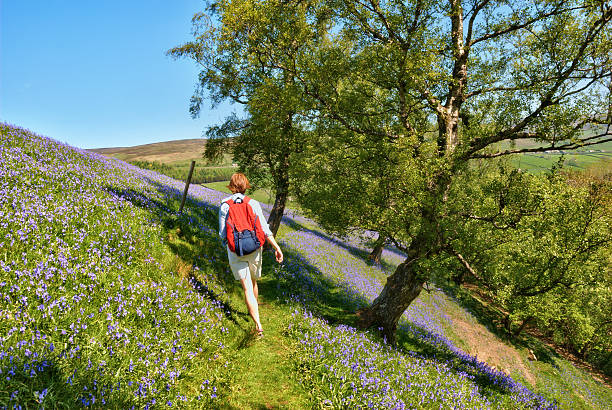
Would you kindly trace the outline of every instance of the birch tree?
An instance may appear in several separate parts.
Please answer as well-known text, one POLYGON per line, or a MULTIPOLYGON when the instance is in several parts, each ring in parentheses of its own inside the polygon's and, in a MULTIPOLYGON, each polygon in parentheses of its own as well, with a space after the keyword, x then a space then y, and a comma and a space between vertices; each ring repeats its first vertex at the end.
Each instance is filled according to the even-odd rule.
MULTIPOLYGON (((521 224, 522 217, 544 212, 533 181, 514 172, 515 178, 502 177, 487 190, 470 188, 470 175, 477 177, 473 167, 511 154, 575 149, 612 140, 610 124, 611 36, 612 6, 610 2, 452 0, 443 2, 422 0, 406 1, 348 0, 336 2, 337 41, 319 47, 316 60, 301 66, 307 69, 293 73, 302 86, 303 92, 317 101, 321 116, 334 127, 343 127, 363 140, 386 141, 394 148, 387 164, 393 182, 385 208, 368 214, 390 228, 391 240, 406 252, 406 258, 389 277, 380 295, 366 308, 359 312, 361 326, 379 328, 392 341, 399 317, 420 293, 439 259, 450 255, 467 270, 478 276, 477 266, 486 266, 478 252, 484 247, 473 245, 475 230, 465 229, 476 224, 489 232, 508 227, 530 229, 521 224), (480 202, 491 205, 491 213, 475 214, 486 209, 470 205, 480 202)), ((540 276, 534 275, 532 292, 543 293, 570 280, 569 267, 562 268, 551 255, 550 264, 544 265, 540 276)), ((557 195, 563 201, 560 185, 551 184, 547 195, 557 195)), ((609 231, 598 229, 602 247, 609 239, 609 231)), ((339 174, 337 188, 346 183, 339 174)), ((346 148, 352 139, 345 139, 346 148)))

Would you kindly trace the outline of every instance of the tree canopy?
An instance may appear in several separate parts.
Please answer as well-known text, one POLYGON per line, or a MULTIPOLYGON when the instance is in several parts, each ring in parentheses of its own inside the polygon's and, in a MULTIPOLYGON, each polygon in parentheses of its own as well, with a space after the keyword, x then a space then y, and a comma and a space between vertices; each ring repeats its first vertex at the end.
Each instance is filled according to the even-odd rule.
MULTIPOLYGON (((294 127, 299 121, 299 149, 292 149, 289 170, 301 206, 326 227, 343 234, 355 228, 377 231, 405 253, 406 258, 388 278, 385 288, 369 307, 359 312, 361 327, 375 327, 393 341, 398 319, 431 277, 441 272, 467 272, 491 291, 509 312, 509 328, 519 332, 532 319, 544 324, 559 316, 559 305, 569 308, 584 291, 609 282, 610 207, 607 182, 574 186, 554 172, 544 177, 528 175, 505 164, 504 158, 511 154, 575 149, 612 140, 612 4, 608 1, 514 0, 384 1, 379 0, 279 1, 228 0, 217 4, 232 9, 235 20, 222 21, 219 30, 242 35, 227 41, 229 48, 242 50, 225 64, 236 68, 213 88, 229 95, 251 83, 244 73, 258 71, 257 84, 265 84, 277 98, 260 99, 257 93, 247 95, 255 113, 292 113, 294 127), (534 305, 550 307, 542 315, 532 309, 534 305)), ((282 117, 258 116, 254 133, 244 140, 260 147, 266 144, 254 136, 273 124, 282 124, 282 117)), ((283 138, 293 135, 276 126, 283 138)))
MULTIPOLYGON (((331 209, 324 202, 333 203, 348 190, 352 199, 358 196, 358 190, 381 180, 383 189, 365 188, 361 199, 339 202, 348 204, 344 211, 371 220, 361 227, 385 226, 393 242, 409 256, 389 279, 381 295, 362 314, 363 326, 382 327, 386 335, 392 338, 397 320, 435 268, 433 261, 450 254, 471 273, 484 260, 482 251, 488 247, 515 256, 526 256, 515 250, 502 248, 501 242, 528 240, 534 246, 541 238, 534 236, 521 238, 520 233, 534 229, 526 225, 529 216, 552 217, 543 210, 542 198, 549 196, 568 207, 558 229, 566 229, 589 213, 553 179, 542 182, 516 172, 497 172, 494 181, 487 182, 483 170, 492 168, 483 162, 510 154, 582 147, 611 140, 609 115, 610 109, 611 46, 610 25, 612 8, 609 2, 521 1, 378 2, 380 1, 336 1, 334 40, 321 45, 302 72, 293 72, 305 92, 318 102, 320 141, 311 155, 329 158, 324 167, 313 167, 302 194, 304 206, 325 221, 331 209), (474 204, 487 205, 491 208, 477 208, 474 204)), ((562 240, 537 247, 546 264, 541 269, 553 277, 569 275, 570 267, 547 257, 562 240)), ((609 241, 610 231, 594 228, 601 246, 609 241)), ((577 266, 579 258, 567 248, 565 257, 577 266)), ((564 286, 565 280, 554 280, 541 288, 564 286)), ((346 224, 360 223, 357 216, 344 218, 346 224)), ((505 264, 503 275, 518 273, 505 264)), ((582 253, 594 258, 595 246, 582 253)), ((521 262, 529 267, 528 257, 521 262)))
POLYGON ((191 111, 195 116, 199 113, 203 102, 208 98, 217 103, 226 100, 244 106, 243 116, 230 115, 223 124, 211 127, 207 132, 209 139, 205 154, 209 160, 213 160, 229 150, 239 166, 256 184, 272 187, 275 192, 275 201, 269 220, 271 231, 276 234, 284 211, 290 188, 290 170, 292 166, 292 156, 300 151, 307 128, 303 115, 310 101, 303 96, 290 71, 278 69, 279 62, 286 66, 295 67, 299 53, 317 39, 324 27, 305 24, 304 8, 301 4, 289 5, 279 2, 218 1, 209 6, 206 13, 198 13, 193 17, 194 40, 170 50, 169 54, 177 58, 186 57, 195 60, 202 68, 196 90, 192 98, 191 111))

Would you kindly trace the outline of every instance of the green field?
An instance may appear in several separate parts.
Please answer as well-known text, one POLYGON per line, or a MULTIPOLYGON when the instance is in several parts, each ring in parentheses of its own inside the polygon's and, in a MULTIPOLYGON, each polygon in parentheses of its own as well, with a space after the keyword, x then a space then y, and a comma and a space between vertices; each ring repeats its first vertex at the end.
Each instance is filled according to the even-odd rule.
MULTIPOLYGON (((269 189, 258 189, 254 191, 247 190, 246 194, 261 203, 273 205, 275 198, 273 192, 269 189)), ((229 181, 221 181, 219 182, 214 182, 203 184, 202 185, 206 187, 230 194, 232 193, 227 187, 229 181)), ((290 198, 287 202, 286 207, 288 209, 296 210, 299 209, 299 205, 294 201, 290 198)))
POLYGON ((612 161, 612 152, 593 152, 578 151, 566 154, 556 153, 528 153, 515 156, 511 162, 518 168, 526 170, 530 172, 537 173, 545 172, 562 160, 563 168, 570 170, 582 170, 612 161))
MULTIPOLYGON (((247 190, 246 194, 252 198, 262 203, 269 204, 273 204, 274 200, 274 196, 270 190, 263 189, 259 189, 254 191, 250 190, 247 190)), ((228 193, 230 196, 231 192, 227 187, 229 181, 220 181, 204 184, 202 184, 203 186, 222 192, 228 193)))
MULTIPOLYGON (((604 167, 606 163, 612 162, 612 142, 607 142, 573 150, 566 150, 562 151, 554 150, 543 152, 516 154, 511 157, 512 164, 518 168, 534 173, 540 173, 548 171, 562 159, 563 168, 570 170, 583 170, 593 167, 598 167, 601 163, 604 167)), ((541 146, 541 144, 531 141, 521 141, 515 144, 510 144, 506 142, 500 144, 498 148, 502 150, 532 148, 541 146)))
MULTIPOLYGON (((191 161, 183 161, 178 164, 167 164, 156 161, 152 162, 139 160, 132 160, 130 163, 140 168, 154 171, 178 180, 186 181, 188 176, 191 165, 191 161)), ((193 172, 191 182, 198 184, 229 180, 232 174, 238 169, 232 166, 204 166, 200 159, 200 164, 196 161, 193 172)))

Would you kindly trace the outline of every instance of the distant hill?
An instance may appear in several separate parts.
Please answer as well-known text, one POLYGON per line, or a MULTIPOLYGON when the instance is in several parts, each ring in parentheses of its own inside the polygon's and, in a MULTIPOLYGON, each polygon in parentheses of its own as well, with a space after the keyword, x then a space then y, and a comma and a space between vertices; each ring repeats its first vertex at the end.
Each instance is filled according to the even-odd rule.
POLYGON ((170 141, 154 143, 129 147, 118 147, 89 149, 89 151, 116 158, 126 161, 158 161, 164 163, 172 163, 180 161, 193 160, 201 159, 205 148, 205 139, 200 138, 196 139, 187 139, 170 141))

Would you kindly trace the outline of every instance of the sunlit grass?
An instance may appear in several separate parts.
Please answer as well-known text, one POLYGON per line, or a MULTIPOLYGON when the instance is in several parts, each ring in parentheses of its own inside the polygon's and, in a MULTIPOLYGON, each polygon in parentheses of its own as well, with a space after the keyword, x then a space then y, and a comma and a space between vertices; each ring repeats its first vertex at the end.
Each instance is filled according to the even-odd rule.
POLYGON ((526 154, 512 157, 512 162, 516 167, 536 174, 547 172, 554 166, 558 166, 561 160, 564 169, 571 171, 582 171, 594 167, 598 167, 604 164, 612 162, 612 152, 579 152, 573 153, 569 152, 562 156, 559 154, 546 154, 542 153, 526 154))

